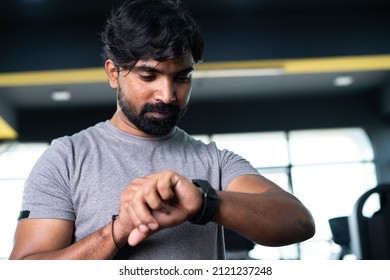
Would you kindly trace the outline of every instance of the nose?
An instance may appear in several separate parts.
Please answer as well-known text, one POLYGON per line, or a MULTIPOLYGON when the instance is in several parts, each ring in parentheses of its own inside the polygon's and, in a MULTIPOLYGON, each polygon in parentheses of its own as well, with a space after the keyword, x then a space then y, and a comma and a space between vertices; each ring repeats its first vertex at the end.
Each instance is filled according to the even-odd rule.
POLYGON ((161 79, 161 81, 159 85, 159 89, 157 90, 155 95, 154 98, 158 101, 160 101, 166 104, 168 104, 176 100, 176 92, 175 83, 169 78, 163 78, 165 79, 161 79))

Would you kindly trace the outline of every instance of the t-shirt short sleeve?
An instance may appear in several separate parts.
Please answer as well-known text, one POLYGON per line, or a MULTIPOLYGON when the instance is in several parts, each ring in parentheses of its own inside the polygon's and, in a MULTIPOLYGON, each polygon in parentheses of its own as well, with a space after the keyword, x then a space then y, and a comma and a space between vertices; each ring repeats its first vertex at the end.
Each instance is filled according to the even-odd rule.
POLYGON ((69 176, 70 172, 69 167, 70 155, 72 154, 70 148, 66 146, 66 141, 54 140, 53 142, 42 155, 33 168, 29 177, 25 183, 21 209, 21 213, 29 213, 20 216, 20 218, 43 218, 75 220, 75 215, 72 203, 72 197, 70 192, 69 183, 70 179, 69 176))
POLYGON ((246 175, 257 175, 259 174, 258 170, 251 165, 247 160, 236 154, 231 151, 225 149, 220 152, 221 170, 222 177, 221 180, 222 188, 225 189, 228 184, 234 179, 239 176, 246 175))

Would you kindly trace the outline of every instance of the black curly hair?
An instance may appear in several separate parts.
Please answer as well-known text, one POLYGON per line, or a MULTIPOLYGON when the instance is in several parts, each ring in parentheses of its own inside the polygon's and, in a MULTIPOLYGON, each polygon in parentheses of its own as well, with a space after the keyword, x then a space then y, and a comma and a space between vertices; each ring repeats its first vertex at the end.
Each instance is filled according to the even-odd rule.
POLYGON ((111 59, 117 67, 130 71, 139 60, 153 59, 159 61, 163 61, 185 55, 191 52, 195 63, 199 63, 203 60, 204 52, 204 41, 198 25, 188 11, 183 6, 179 0, 132 0, 124 2, 118 9, 112 11, 112 12, 101 35, 103 46, 103 60, 111 59))

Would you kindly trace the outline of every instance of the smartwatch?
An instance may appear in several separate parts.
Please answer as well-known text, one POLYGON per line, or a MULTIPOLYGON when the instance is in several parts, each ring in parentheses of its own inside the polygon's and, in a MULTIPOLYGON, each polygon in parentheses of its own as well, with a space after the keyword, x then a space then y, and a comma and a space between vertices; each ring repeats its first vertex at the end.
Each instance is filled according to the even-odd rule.
POLYGON ((194 224, 204 225, 211 221, 214 216, 217 209, 218 203, 218 197, 216 192, 209 183, 208 181, 199 179, 193 179, 192 182, 193 184, 202 189, 203 193, 203 203, 200 212, 188 221, 194 224))

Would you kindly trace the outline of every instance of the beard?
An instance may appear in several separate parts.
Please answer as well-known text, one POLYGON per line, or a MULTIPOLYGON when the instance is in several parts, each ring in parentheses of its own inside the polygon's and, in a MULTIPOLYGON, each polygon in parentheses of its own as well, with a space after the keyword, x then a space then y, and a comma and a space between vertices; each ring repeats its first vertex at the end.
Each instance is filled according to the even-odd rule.
POLYGON ((141 111, 138 115, 135 107, 130 101, 126 100, 120 88, 118 88, 117 97, 118 104, 126 118, 133 124, 141 131, 149 135, 156 136, 164 136, 168 134, 174 128, 181 117, 186 112, 187 106, 182 110, 180 108, 177 104, 169 103, 171 104, 166 104, 161 102, 154 104, 147 103, 142 107, 141 111), (159 113, 164 114, 167 116, 163 118, 148 117, 145 115, 148 113, 159 113))

